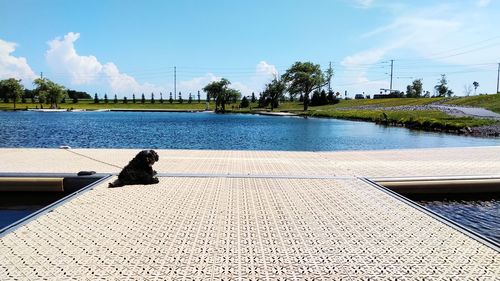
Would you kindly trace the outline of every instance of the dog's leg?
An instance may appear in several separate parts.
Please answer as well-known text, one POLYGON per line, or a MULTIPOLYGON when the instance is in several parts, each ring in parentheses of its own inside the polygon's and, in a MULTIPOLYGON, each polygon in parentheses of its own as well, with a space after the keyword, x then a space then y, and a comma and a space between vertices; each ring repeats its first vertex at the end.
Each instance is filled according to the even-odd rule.
POLYGON ((118 179, 114 181, 109 183, 108 186, 108 188, 112 188, 124 186, 124 184, 118 179))

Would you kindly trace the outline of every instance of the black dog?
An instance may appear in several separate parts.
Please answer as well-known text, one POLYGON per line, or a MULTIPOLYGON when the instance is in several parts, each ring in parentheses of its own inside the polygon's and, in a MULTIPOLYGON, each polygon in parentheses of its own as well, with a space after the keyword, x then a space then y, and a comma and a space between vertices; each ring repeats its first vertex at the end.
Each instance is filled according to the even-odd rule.
POLYGON ((153 150, 143 150, 136 155, 123 169, 118 176, 118 179, 113 182, 114 183, 109 183, 109 187, 118 187, 126 185, 145 184, 155 184, 159 182, 158 178, 154 176, 158 173, 152 169, 152 165, 159 160, 158 154, 153 150))

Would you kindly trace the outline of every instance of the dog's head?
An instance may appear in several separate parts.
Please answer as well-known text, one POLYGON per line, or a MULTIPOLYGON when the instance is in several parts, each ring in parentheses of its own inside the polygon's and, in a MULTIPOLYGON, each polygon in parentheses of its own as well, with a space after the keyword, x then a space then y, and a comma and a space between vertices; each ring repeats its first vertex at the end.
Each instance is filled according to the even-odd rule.
POLYGON ((136 159, 147 166, 151 166, 160 159, 157 153, 153 150, 144 150, 140 152, 135 158, 136 159))

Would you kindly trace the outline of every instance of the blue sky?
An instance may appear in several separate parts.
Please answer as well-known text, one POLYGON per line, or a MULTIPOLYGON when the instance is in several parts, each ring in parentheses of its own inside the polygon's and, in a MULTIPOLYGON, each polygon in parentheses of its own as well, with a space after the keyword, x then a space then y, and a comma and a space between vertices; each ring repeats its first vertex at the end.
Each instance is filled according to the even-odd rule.
POLYGON ((173 66, 177 66, 177 89, 185 94, 199 90, 209 82, 225 77, 231 81, 233 86, 247 95, 253 91, 259 92, 275 73, 282 74, 294 61, 310 61, 320 64, 325 70, 331 60, 336 74, 333 80, 333 89, 343 93, 347 90, 351 97, 357 93, 373 94, 389 86, 390 59, 394 59, 394 88, 403 90, 413 79, 422 78, 425 90, 431 91, 442 73, 447 75, 452 89, 459 95, 463 95, 466 87, 477 81, 481 83, 478 92, 493 93, 496 89, 497 64, 500 60, 500 1, 488 0, 440 1, 384 1, 380 0, 270 1, 127 1, 110 1, 20 0, 14 1, 0 0, 0 79, 14 77, 22 79, 27 88, 32 88, 31 81, 42 72, 49 78, 72 89, 130 97, 132 93, 169 92, 173 90, 173 66))

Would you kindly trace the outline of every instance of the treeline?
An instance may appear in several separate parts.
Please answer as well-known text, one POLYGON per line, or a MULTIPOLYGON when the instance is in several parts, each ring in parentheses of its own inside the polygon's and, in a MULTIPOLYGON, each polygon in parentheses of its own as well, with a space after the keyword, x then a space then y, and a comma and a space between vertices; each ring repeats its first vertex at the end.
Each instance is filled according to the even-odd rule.
POLYGON ((57 108, 57 103, 65 103, 67 98, 71 99, 73 103, 77 103, 79 99, 91 99, 91 96, 85 92, 65 89, 64 87, 45 78, 38 78, 34 80, 35 89, 25 89, 20 80, 13 78, 0 80, 0 100, 6 103, 13 102, 15 110, 17 102, 25 103, 29 102, 33 103, 50 104, 52 108, 57 108))
MULTIPOLYGON (((126 96, 119 100, 116 94, 115 94, 113 99, 109 99, 107 94, 105 93, 103 97, 101 97, 96 93, 94 94, 93 103, 97 104, 102 103, 107 104, 112 103, 116 104, 120 102, 124 104, 133 103, 133 104, 140 103, 144 104, 148 102, 152 104, 159 102, 160 104, 167 103, 167 102, 171 104, 175 102, 181 104, 185 103, 190 104, 194 102, 200 103, 202 102, 200 92, 199 90, 196 97, 191 93, 189 93, 188 98, 184 99, 182 96, 182 92, 178 93, 177 97, 173 97, 172 91, 169 95, 169 98, 165 100, 163 97, 163 93, 159 93, 160 98, 158 100, 154 93, 151 93, 150 97, 146 98, 144 93, 141 94, 140 98, 133 94, 131 98, 126 96)), ((209 102, 211 98, 207 97, 207 102, 209 102)))

